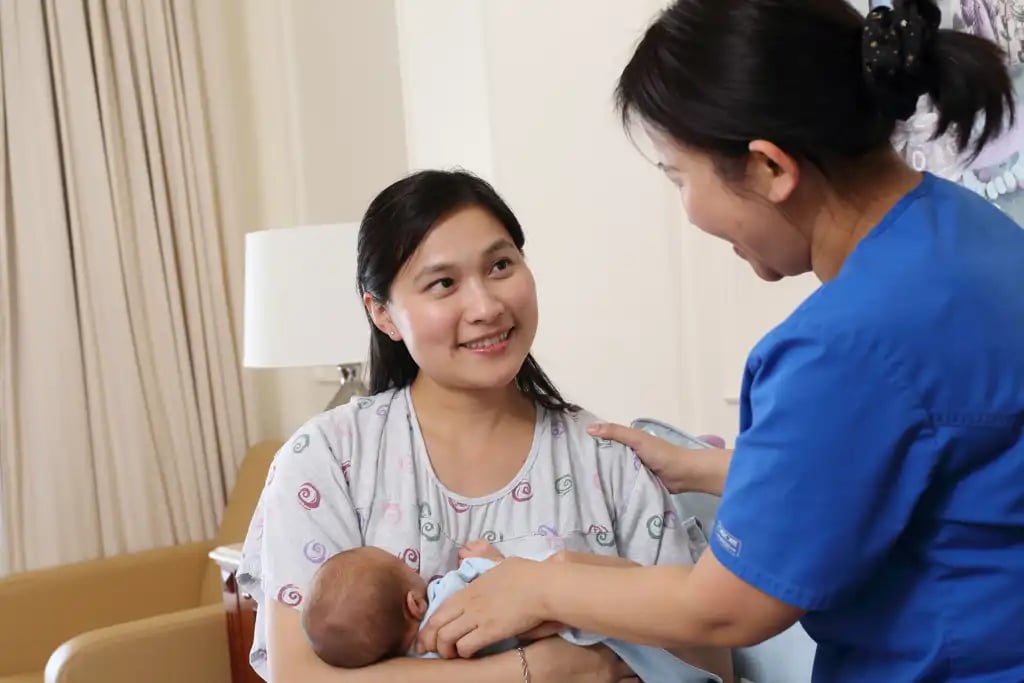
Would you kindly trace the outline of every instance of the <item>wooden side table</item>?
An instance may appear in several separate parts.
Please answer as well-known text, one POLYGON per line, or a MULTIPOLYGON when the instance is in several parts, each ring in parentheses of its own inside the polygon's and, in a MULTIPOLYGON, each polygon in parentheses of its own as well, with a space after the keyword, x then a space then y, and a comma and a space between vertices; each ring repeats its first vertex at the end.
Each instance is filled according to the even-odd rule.
POLYGON ((249 653, 253 642, 257 603, 248 595, 238 590, 236 576, 241 560, 241 543, 216 548, 208 554, 220 567, 222 579, 222 590, 228 635, 232 683, 264 683, 262 678, 249 665, 249 653))

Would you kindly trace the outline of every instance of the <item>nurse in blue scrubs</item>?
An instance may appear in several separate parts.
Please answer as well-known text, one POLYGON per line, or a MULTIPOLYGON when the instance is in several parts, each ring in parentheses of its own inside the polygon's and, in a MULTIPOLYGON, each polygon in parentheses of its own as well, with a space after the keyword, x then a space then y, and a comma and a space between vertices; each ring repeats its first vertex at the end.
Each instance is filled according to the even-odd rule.
POLYGON ((660 167, 678 189, 692 224, 726 241, 767 282, 812 271, 822 286, 751 351, 743 379, 740 434, 734 451, 688 452, 616 425, 599 426, 593 433, 631 445, 672 491, 701 490, 723 495, 707 551, 693 567, 605 568, 509 559, 442 606, 424 630, 420 644, 448 656, 469 656, 488 644, 551 621, 645 644, 742 646, 766 640, 799 621, 819 645, 813 675, 817 682, 969 681, 1024 682, 1024 230, 993 206, 963 187, 909 168, 887 144, 896 124, 913 113, 919 95, 930 94, 941 113, 940 132, 952 130, 968 155, 999 135, 1014 101, 1003 55, 992 42, 939 29, 939 9, 929 0, 901 0, 864 18, 842 0, 677 0, 650 26, 620 78, 616 95, 625 121, 641 124, 658 149, 660 167))

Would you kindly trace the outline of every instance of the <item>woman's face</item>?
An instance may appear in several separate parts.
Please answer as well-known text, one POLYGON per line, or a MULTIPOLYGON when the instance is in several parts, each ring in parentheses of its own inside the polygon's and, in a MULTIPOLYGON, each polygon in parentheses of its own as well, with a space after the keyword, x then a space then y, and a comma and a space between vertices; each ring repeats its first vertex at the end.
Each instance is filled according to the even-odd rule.
POLYGON ((757 275, 764 280, 771 281, 807 272, 811 267, 810 241, 780 211, 777 199, 778 185, 767 165, 733 184, 728 184, 719 176, 713 160, 709 155, 683 148, 667 136, 654 131, 648 131, 659 158, 659 165, 667 176, 680 190, 684 209, 691 223, 703 231, 730 243, 738 256, 747 261, 757 275))
POLYGON ((531 348, 539 320, 533 275, 501 222, 482 208, 467 206, 440 220, 404 265, 391 285, 390 300, 385 306, 370 306, 376 324, 394 339, 403 340, 421 372, 443 386, 464 389, 492 389, 506 386, 514 380, 531 348))

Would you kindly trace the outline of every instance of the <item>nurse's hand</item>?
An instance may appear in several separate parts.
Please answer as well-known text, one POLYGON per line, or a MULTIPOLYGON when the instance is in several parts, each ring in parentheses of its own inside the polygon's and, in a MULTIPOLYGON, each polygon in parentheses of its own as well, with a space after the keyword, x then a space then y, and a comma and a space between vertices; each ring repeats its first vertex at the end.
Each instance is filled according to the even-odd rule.
POLYGON ((656 474, 671 493, 700 492, 721 496, 732 453, 732 449, 688 449, 654 436, 642 430, 611 423, 600 423, 589 426, 588 432, 593 436, 618 442, 633 450, 645 465, 656 474))
POLYGON ((467 586, 444 601, 420 631, 417 640, 417 652, 437 652, 442 658, 471 657, 482 648, 499 641, 530 632, 546 620, 539 587, 544 585, 545 563, 517 558, 509 558, 475 579, 467 586))

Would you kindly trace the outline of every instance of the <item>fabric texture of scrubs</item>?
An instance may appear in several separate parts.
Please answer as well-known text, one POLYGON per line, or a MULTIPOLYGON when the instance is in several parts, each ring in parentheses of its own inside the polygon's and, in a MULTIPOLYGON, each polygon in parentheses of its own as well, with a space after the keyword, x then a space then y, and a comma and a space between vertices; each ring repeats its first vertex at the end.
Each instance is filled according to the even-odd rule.
POLYGON ((752 350, 745 369, 741 405, 741 428, 710 545, 716 558, 741 579, 782 601, 808 611, 801 624, 818 643, 814 682, 911 681, 1024 682, 1024 231, 998 209, 962 187, 927 174, 856 247, 835 279, 823 285, 752 350))

